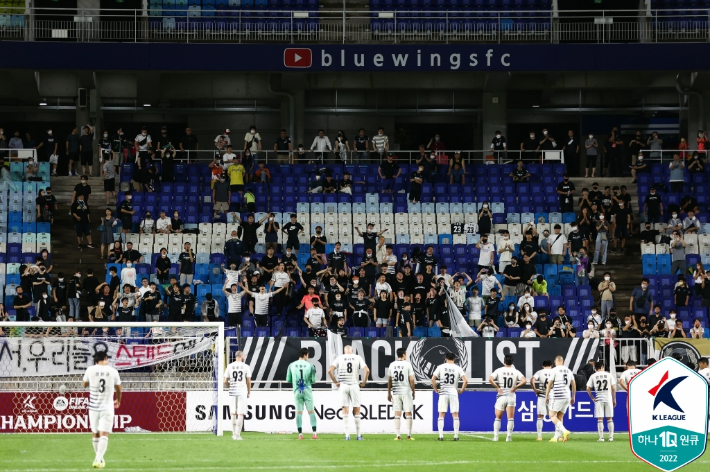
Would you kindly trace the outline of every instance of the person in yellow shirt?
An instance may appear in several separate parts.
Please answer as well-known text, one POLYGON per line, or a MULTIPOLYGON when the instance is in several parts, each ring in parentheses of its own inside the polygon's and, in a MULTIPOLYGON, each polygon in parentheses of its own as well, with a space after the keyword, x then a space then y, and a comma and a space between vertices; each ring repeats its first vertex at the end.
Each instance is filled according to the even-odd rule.
POLYGON ((243 196, 244 188, 244 182, 245 168, 240 162, 236 162, 231 164, 227 170, 230 180, 230 188, 231 192, 239 192, 240 196, 243 196))

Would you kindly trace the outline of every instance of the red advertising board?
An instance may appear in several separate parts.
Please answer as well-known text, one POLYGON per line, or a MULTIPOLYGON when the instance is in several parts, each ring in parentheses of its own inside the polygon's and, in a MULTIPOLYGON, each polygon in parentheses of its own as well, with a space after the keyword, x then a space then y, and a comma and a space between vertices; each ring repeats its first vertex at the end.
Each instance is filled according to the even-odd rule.
MULTIPOLYGON (((0 392, 0 433, 43 432, 89 432, 88 393, 71 393, 61 394, 54 392, 0 392)), ((186 392, 124 392, 121 405, 115 412, 113 432, 169 432, 186 431, 186 392)))

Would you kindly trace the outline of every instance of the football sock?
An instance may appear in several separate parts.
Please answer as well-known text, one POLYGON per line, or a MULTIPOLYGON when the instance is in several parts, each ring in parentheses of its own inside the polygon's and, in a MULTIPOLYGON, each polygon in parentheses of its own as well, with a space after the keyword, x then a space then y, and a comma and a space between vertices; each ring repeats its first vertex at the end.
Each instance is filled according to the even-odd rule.
POLYGON ((499 419, 495 419, 494 421, 494 425, 493 429, 494 433, 494 436, 497 436, 499 433, 501 424, 501 420, 499 419))
POLYGON ((408 436, 411 436, 412 430, 412 426, 413 420, 412 416, 406 418, 406 422, 407 432, 408 436))
POLYGON ((310 422, 312 429, 313 432, 316 432, 316 428, 317 424, 315 412, 309 414, 310 422))
POLYGON ((345 436, 349 436, 349 427, 348 423, 349 419, 349 415, 345 415, 344 413, 343 418, 343 420, 345 436))
POLYGON ((237 424, 237 433, 236 431, 237 436, 241 436, 242 429, 243 425, 244 417, 243 415, 238 415, 237 424))
POLYGON ((507 432, 508 436, 510 436, 514 430, 514 420, 512 419, 508 419, 507 424, 507 432))
POLYGON ((554 425, 555 429, 554 439, 559 439, 562 433, 560 428, 561 424, 559 421, 554 425))
POLYGON ((97 447, 96 456, 96 461, 100 462, 103 461, 104 455, 107 449, 108 443, 108 439, 110 439, 106 436, 103 436, 99 438, 99 443, 97 447))
POLYGON ((296 417, 297 429, 299 434, 302 433, 302 415, 301 413, 297 413, 296 417))
POLYGON ((603 423, 602 421, 598 421, 598 430, 599 438, 602 439, 603 439, 603 429, 604 431, 603 423))
POLYGON ((609 433, 609 437, 612 438, 614 434, 614 424, 613 420, 609 420, 607 423, 609 433))
POLYGON ((93 438, 92 443, 93 441, 93 448, 96 454, 98 446, 99 442, 99 438, 93 438))
POLYGON ((566 432, 567 432, 566 428, 565 428, 562 420, 561 419, 558 423, 560 427, 560 433, 562 434, 566 432))
POLYGON ((456 438, 458 437, 460 421, 458 417, 456 417, 453 419, 454 437, 456 438))
POLYGON ((543 419, 538 419, 537 422, 537 431, 538 437, 541 437, 542 433, 543 425, 543 419))
POLYGON ((355 415, 354 420, 355 424, 356 434, 358 436, 360 436, 360 418, 359 414, 357 415, 355 415))
POLYGON ((440 437, 444 437, 443 436, 444 418, 439 418, 438 421, 438 432, 440 437))
POLYGON ((232 419, 232 426, 233 434, 235 435, 239 434, 237 432, 237 416, 233 416, 232 419))
POLYGON ((401 421, 400 417, 395 417, 394 422, 395 426, 396 436, 400 437, 400 429, 401 421))

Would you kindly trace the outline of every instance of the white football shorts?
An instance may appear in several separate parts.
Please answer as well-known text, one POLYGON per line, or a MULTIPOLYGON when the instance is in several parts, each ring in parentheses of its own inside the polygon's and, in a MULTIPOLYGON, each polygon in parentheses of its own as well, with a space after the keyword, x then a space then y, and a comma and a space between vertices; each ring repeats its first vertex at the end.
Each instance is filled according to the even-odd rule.
POLYGON ((613 402, 609 401, 605 401, 595 401, 595 410, 594 414, 595 418, 613 418, 614 412, 613 402))
POLYGON ((393 403, 394 411, 402 411, 410 413, 413 411, 413 401, 411 393, 400 395, 393 395, 393 403))
POLYGON ((89 418, 90 426, 92 433, 107 432, 111 434, 114 420, 114 412, 111 410, 105 410, 97 411, 89 410, 89 418))
POLYGON ((570 406, 570 399, 560 399, 556 400, 552 400, 550 403, 548 408, 549 412, 553 412, 552 411, 560 413, 560 412, 564 414, 570 406))
POLYGON ((246 415, 247 411, 247 395, 236 395, 232 397, 234 402, 234 408, 232 414, 242 415, 246 415))
POLYGON ((342 405, 344 407, 360 408, 360 386, 356 384, 342 384, 341 382, 340 389, 342 405))
POLYGON ((495 409, 501 411, 505 411, 509 407, 516 407, 516 394, 506 394, 508 395, 503 395, 496 398, 495 409))
POLYGON ((537 401, 537 405, 538 415, 547 416, 548 414, 548 406, 546 401, 544 397, 538 397, 537 401))
POLYGON ((458 395, 440 395, 438 402, 438 412, 447 412, 447 408, 451 413, 459 413, 459 400, 458 395))

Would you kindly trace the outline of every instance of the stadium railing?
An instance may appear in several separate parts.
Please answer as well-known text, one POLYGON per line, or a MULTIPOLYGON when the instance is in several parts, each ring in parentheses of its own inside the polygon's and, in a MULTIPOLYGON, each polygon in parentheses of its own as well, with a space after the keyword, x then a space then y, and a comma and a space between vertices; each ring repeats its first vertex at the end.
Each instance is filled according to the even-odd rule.
POLYGON ((317 5, 305 5, 300 9, 267 9, 266 4, 256 8, 204 7, 200 9, 177 8, 172 4, 151 1, 149 8, 133 10, 0 7, 0 39, 21 40, 146 42, 152 41, 193 42, 197 41, 325 43, 388 43, 411 42, 443 43, 458 42, 503 43, 544 42, 548 43, 681 42, 707 42, 709 34, 709 9, 580 10, 576 11, 535 9, 503 10, 454 10, 438 9, 433 5, 422 10, 399 9, 394 5, 371 6, 370 10, 340 10, 320 11, 317 5))

